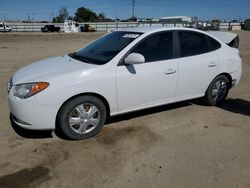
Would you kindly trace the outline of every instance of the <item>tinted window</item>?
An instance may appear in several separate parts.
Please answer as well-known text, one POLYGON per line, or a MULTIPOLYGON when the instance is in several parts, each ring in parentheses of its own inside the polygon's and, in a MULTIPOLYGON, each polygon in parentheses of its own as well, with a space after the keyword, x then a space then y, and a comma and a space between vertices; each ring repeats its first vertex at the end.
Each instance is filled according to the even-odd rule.
POLYGON ((221 44, 219 42, 212 38, 208 36, 207 37, 208 41, 210 44, 210 51, 214 51, 220 48, 221 46, 221 44))
POLYGON ((210 51, 207 43, 207 39, 205 35, 196 32, 184 31, 179 31, 180 49, 181 57, 184 57, 196 55, 206 53, 210 51))
POLYGON ((173 54, 173 39, 172 32, 163 32, 165 33, 161 33, 150 36, 146 39, 143 41, 132 50, 132 53, 138 53, 142 54, 145 58, 145 61, 148 62, 159 61, 164 60, 171 59, 173 54))
POLYGON ((2 23, 1 25, 0 23, 0 27, 3 27, 2 23))
POLYGON ((129 44, 141 35, 141 33, 133 32, 117 31, 109 34, 97 40, 79 51, 69 55, 71 56, 71 57, 87 63, 96 64, 97 64, 101 65, 106 63, 116 56, 121 50, 122 50, 129 44))

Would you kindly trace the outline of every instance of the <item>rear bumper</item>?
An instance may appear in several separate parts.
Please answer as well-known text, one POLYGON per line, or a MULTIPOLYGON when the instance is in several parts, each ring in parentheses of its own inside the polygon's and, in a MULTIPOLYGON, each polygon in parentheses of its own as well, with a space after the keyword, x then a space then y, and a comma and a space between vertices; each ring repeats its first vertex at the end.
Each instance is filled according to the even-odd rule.
POLYGON ((237 65, 236 70, 238 70, 230 73, 230 74, 232 78, 232 87, 233 87, 239 84, 240 81, 242 76, 242 64, 241 59, 240 61, 237 65))
POLYGON ((237 71, 237 72, 230 73, 230 74, 232 78, 232 87, 231 85, 232 88, 238 85, 240 81, 241 77, 241 71, 237 71))

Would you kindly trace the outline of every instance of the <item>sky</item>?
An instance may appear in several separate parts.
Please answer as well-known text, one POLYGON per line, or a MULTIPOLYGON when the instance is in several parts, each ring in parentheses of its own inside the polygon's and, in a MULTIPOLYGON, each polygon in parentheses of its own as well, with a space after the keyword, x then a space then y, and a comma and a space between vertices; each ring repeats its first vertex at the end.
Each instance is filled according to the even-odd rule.
MULTIPOLYGON (((63 6, 68 9, 69 15, 73 16, 77 8, 83 6, 92 10, 98 13, 104 13, 106 17, 114 19, 115 18, 125 19, 131 17, 132 13, 132 0, 39 0, 0 0, 0 20, 15 20, 13 19, 25 20, 29 19, 51 21, 52 17, 57 15, 60 7, 63 6)), ((135 15, 139 18, 160 18, 166 16, 197 16, 201 20, 209 20, 217 18, 229 21, 235 19, 242 20, 250 18, 250 0, 136 0, 135 7, 135 15)))

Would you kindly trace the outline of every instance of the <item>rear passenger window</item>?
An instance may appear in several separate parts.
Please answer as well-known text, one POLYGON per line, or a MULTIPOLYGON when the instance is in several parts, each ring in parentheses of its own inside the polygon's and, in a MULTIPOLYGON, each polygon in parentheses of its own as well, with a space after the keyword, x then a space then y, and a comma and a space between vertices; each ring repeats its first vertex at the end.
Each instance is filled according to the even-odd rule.
POLYGON ((211 48, 210 46, 210 51, 214 51, 220 48, 221 46, 221 44, 219 42, 212 38, 208 36, 207 36, 209 44, 210 42, 211 48))
POLYGON ((173 39, 172 32, 166 32, 162 33, 158 33, 148 37, 148 38, 143 41, 132 50, 132 53, 138 53, 142 54, 145 58, 145 61, 148 62, 160 61, 163 60, 172 59, 173 55, 173 39))
POLYGON ((197 55, 209 52, 210 50, 207 43, 207 39, 205 35, 202 34, 197 32, 187 31, 179 31, 180 50, 180 53, 181 57, 184 57, 197 55))

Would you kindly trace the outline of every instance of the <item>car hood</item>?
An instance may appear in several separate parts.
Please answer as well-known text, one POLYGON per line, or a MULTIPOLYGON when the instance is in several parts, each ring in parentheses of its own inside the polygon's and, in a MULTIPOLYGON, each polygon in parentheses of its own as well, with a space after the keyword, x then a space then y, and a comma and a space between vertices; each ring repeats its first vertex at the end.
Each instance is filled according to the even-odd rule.
POLYGON ((12 77, 12 81, 14 85, 19 84, 33 82, 47 81, 47 80, 57 76, 60 76, 64 74, 71 73, 77 71, 82 71, 90 69, 96 67, 97 65, 88 64, 74 59, 70 57, 67 55, 63 56, 61 56, 47 59, 40 61, 34 63, 24 67, 16 72, 12 77))

